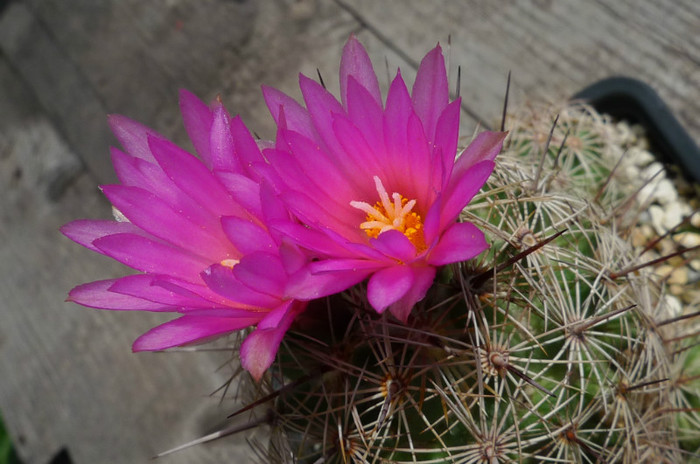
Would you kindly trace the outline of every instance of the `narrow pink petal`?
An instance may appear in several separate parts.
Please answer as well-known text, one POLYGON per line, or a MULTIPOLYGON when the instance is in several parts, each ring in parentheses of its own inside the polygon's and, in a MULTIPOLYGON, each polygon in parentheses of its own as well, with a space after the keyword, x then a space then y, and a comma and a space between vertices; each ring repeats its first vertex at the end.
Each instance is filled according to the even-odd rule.
POLYGON ((83 284, 72 289, 69 293, 68 300, 88 307, 113 310, 121 310, 128 311, 132 310, 143 311, 170 311, 174 309, 171 306, 142 299, 137 297, 116 293, 108 290, 118 279, 110 279, 83 284))
POLYGON ((319 230, 288 221, 277 221, 270 224, 270 227, 292 240, 297 244, 307 249, 323 255, 336 256, 351 256, 347 249, 343 247, 330 237, 319 230))
POLYGON ((270 224, 279 221, 290 221, 291 213, 287 208, 278 194, 274 190, 270 183, 263 179, 260 183, 260 198, 262 210, 262 215, 260 216, 268 229, 270 229, 270 224))
POLYGON ((128 233, 145 235, 142 231, 132 224, 128 222, 119 222, 107 220, 75 220, 61 227, 60 230, 64 235, 77 243, 93 251, 101 253, 99 249, 93 245, 94 240, 110 235, 128 233))
POLYGON ((237 280, 257 292, 263 293, 275 297, 279 297, 283 296, 287 278, 288 277, 278 255, 267 252, 257 251, 242 257, 240 261, 233 269, 233 274, 237 280))
POLYGON ((415 198, 419 200, 419 208, 431 204, 434 197, 434 193, 436 189, 440 189, 441 185, 431 185, 431 181, 433 177, 433 171, 438 167, 434 161, 432 155, 432 151, 424 132, 423 125, 416 113, 411 113, 408 119, 408 124, 407 149, 405 154, 405 158, 402 164, 403 172, 402 176, 403 181, 401 189, 408 198, 415 198))
POLYGON ((229 253, 234 251, 220 229, 211 230, 194 223, 175 211, 166 203, 156 196, 137 187, 131 187, 119 185, 111 185, 102 187, 103 192, 114 206, 133 224, 155 236, 202 257, 208 257, 212 260, 220 260, 229 253))
POLYGON ((387 266, 391 262, 380 262, 372 260, 348 258, 330 258, 310 263, 309 267, 310 271, 314 274, 348 271, 363 271, 367 270, 373 272, 378 270, 387 266))
POLYGON ((370 243, 378 250, 385 254, 387 256, 404 263, 410 262, 416 258, 416 248, 403 233, 396 230, 389 230, 383 233, 382 233, 375 239, 370 239, 370 243))
POLYGON ((226 216, 221 219, 222 227, 228 238, 242 255, 245 255, 257 251, 276 252, 277 248, 268 231, 259 225, 254 223, 248 219, 244 219, 233 216, 226 216))
POLYGON ((120 181, 125 185, 139 187, 156 195, 171 206, 175 210, 192 221, 206 228, 216 228, 219 219, 206 210, 175 185, 158 164, 145 161, 131 156, 113 148, 112 153, 112 159, 120 181))
POLYGON ((278 90, 267 86, 262 86, 262 90, 265 101, 272 116, 278 126, 281 126, 281 116, 284 115, 286 125, 289 130, 299 133, 312 140, 319 140, 310 115, 297 101, 278 90), (281 108, 285 109, 282 112, 281 108))
POLYGON ((230 120, 230 130, 233 138, 235 150, 235 155, 243 169, 244 174, 253 179, 258 180, 258 174, 253 168, 255 164, 264 162, 259 145, 254 138, 239 116, 237 116, 230 120))
POLYGON ((248 370, 256 381, 260 381, 263 375, 273 362, 282 340, 295 318, 305 307, 304 303, 294 302, 296 303, 287 303, 280 308, 284 311, 279 315, 275 314, 276 323, 272 324, 268 319, 272 314, 268 315, 258 326, 245 340, 241 346, 240 352, 241 358, 241 365, 248 370))
POLYGON ((441 175, 433 177, 433 185, 445 186, 450 177, 455 161, 458 145, 461 105, 461 99, 457 99, 448 105, 439 117, 435 137, 435 146, 440 148, 440 158, 439 162, 440 170, 435 170, 441 175))
POLYGON ((109 115, 108 122, 112 131, 121 144, 125 151, 131 155, 149 162, 156 162, 149 147, 148 140, 149 137, 160 139, 165 138, 151 129, 139 123, 124 116, 118 115, 109 115))
POLYGON ((386 154, 385 159, 386 166, 401 166, 404 161, 405 154, 408 149, 408 120, 413 111, 413 105, 409 93, 399 71, 392 82, 387 97, 386 108, 384 113, 383 122, 383 131, 385 139, 386 154))
POLYGON ((432 285, 436 272, 436 268, 431 266, 424 267, 411 267, 414 278, 412 285, 402 298, 390 307, 390 312, 398 319, 405 323, 409 315, 415 304, 424 298, 428 290, 432 285))
POLYGON ((187 315, 153 328, 138 338, 131 347, 134 352, 145 351, 156 351, 197 342, 204 342, 225 334, 248 327, 257 323, 261 318, 261 314, 251 313, 250 317, 201 317, 187 315))
POLYGON ((469 260, 475 257, 488 248, 488 244, 484 236, 483 232, 474 225, 470 223, 455 223, 444 232, 438 243, 431 251, 426 262, 434 266, 440 266, 451 263, 469 260))
POLYGON ((168 141, 149 138, 151 149, 159 164, 174 183, 193 200, 216 215, 234 215, 243 216, 247 213, 240 206, 236 204, 223 186, 201 161, 168 141))
POLYGON ((412 98, 415 109, 421 120, 428 140, 434 141, 438 119, 449 102, 449 93, 444 58, 439 44, 422 59, 412 91, 412 98))
POLYGON ((340 65, 340 84, 341 100, 346 109, 352 98, 348 91, 349 82, 351 78, 355 79, 369 93, 380 107, 382 102, 378 81, 369 57, 365 49, 355 36, 352 34, 344 47, 340 65))
POLYGON ((371 269, 357 269, 344 270, 315 274, 308 268, 301 270, 290 277, 285 292, 286 298, 293 298, 299 300, 312 300, 341 292, 364 280, 368 276, 376 269, 376 266, 371 269))
POLYGON ((315 81, 300 74, 300 86, 308 111, 311 116, 315 129, 331 153, 341 153, 342 151, 332 129, 332 115, 336 113, 343 114, 345 113, 344 109, 332 94, 331 94, 315 81))
POLYGON ((473 166, 459 178, 453 177, 449 190, 445 192, 445 197, 443 201, 443 208, 441 212, 440 226, 440 230, 444 230, 447 225, 456 219, 461 210, 466 206, 473 197, 482 187, 490 175, 494 168, 494 162, 486 160, 479 163, 473 166))
POLYGON ((442 208, 442 198, 439 194, 425 215, 423 224, 424 238, 425 243, 428 248, 431 248, 441 232, 440 227, 440 220, 442 208))
POLYGON ((501 150, 503 142, 508 132, 498 132, 486 131, 479 134, 475 138, 458 158, 454 166, 452 174, 452 179, 460 177, 473 166, 484 160, 493 161, 501 150))
POLYGON ((113 281, 109 291, 126 296, 138 298, 163 305, 169 306, 172 311, 185 307, 193 309, 202 309, 215 307, 217 306, 214 302, 206 300, 194 294, 184 295, 185 292, 174 292, 172 288, 167 288, 161 285, 158 285, 159 277, 146 274, 138 274, 120 278, 113 281))
POLYGON ((384 152, 384 138, 382 124, 383 113, 381 103, 374 98, 364 86, 363 88, 359 82, 350 76, 348 84, 348 100, 345 105, 347 109, 348 116, 352 122, 359 130, 369 145, 376 148, 376 151, 384 152))
POLYGON ((210 132, 213 121, 213 117, 211 109, 195 95, 185 89, 181 89, 179 95, 179 103, 185 128, 193 144, 196 151, 203 160, 211 167, 213 163, 210 153, 210 132))
POLYGON ((227 191, 238 204, 253 216, 259 219, 263 219, 263 207, 261 203, 260 192, 260 183, 250 178, 240 174, 226 171, 214 171, 213 173, 218 180, 223 184, 227 191))
POLYGON ((223 105, 219 104, 214 110, 213 119, 209 134, 209 157, 204 160, 207 165, 210 169, 214 169, 228 171, 240 172, 242 168, 235 154, 234 142, 230 127, 229 116, 223 105))
POLYGON ((237 279, 230 268, 218 264, 214 264, 205 270, 201 276, 204 281, 211 290, 230 300, 230 301, 253 306, 265 311, 269 308, 277 307, 280 302, 280 298, 263 293, 254 290, 237 279))
POLYGON ((200 280, 199 273, 208 267, 211 263, 185 251, 145 237, 129 233, 122 233, 99 238, 92 243, 103 253, 128 266, 146 273, 170 275, 181 279, 195 282, 200 280))
POLYGON ((415 279, 412 271, 409 266, 401 265, 396 265, 381 270, 372 275, 369 280, 367 288, 367 296, 370 303, 377 312, 382 313, 388 307, 402 298, 409 290, 413 284, 415 279))

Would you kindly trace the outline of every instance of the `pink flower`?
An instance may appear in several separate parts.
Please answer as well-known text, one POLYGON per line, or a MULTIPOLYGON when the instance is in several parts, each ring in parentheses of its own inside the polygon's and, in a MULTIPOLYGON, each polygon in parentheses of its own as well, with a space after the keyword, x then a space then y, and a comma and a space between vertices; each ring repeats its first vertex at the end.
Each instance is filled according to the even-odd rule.
POLYGON ((302 75, 299 80, 306 108, 275 89, 264 87, 263 92, 268 106, 278 126, 276 146, 263 152, 268 164, 259 170, 304 226, 289 222, 276 224, 275 228, 320 257, 308 267, 313 275, 333 274, 338 278, 336 287, 310 287, 306 298, 318 297, 327 291, 339 291, 368 277, 367 294, 369 302, 379 312, 389 309, 398 318, 405 321, 415 303, 424 297, 434 278, 437 267, 474 258, 488 247, 482 232, 472 224, 456 222, 458 215, 489 177, 506 133, 482 132, 456 160, 461 100, 450 101, 444 59, 439 45, 422 59, 411 95, 398 72, 383 103, 377 79, 366 51, 354 37, 350 37, 344 49, 340 67, 340 102, 316 82, 302 75))
POLYGON ((179 318, 156 327, 139 337, 132 346, 134 351, 159 350, 205 340, 255 325, 256 329, 247 337, 241 348, 241 363, 258 380, 272 362, 282 338, 296 315, 305 308, 305 303, 297 301, 286 293, 289 278, 305 266, 308 257, 297 248, 266 227, 266 220, 290 220, 289 213, 250 167, 263 161, 258 145, 238 117, 231 119, 221 104, 216 102, 210 108, 188 92, 182 91, 180 102, 185 125, 200 159, 193 156, 144 126, 121 116, 110 116, 110 125, 125 150, 112 149, 112 159, 121 184, 103 186, 102 190, 124 221, 77 220, 60 229, 68 237, 87 248, 111 257, 137 270, 139 274, 80 285, 70 292, 69 300, 86 306, 104 309, 173 312, 181 314, 179 318))

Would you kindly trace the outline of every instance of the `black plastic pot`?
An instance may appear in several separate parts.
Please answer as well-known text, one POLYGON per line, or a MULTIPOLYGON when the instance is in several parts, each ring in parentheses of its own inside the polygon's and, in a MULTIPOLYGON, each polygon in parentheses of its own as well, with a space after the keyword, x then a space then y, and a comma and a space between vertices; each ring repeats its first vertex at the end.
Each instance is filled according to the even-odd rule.
POLYGON ((700 149, 674 116, 664 102, 650 86, 636 79, 625 77, 611 77, 590 85, 576 94, 574 98, 586 101, 598 111, 618 119, 643 126, 649 139, 653 152, 660 156, 660 161, 677 165, 684 176, 690 181, 700 183, 700 149))

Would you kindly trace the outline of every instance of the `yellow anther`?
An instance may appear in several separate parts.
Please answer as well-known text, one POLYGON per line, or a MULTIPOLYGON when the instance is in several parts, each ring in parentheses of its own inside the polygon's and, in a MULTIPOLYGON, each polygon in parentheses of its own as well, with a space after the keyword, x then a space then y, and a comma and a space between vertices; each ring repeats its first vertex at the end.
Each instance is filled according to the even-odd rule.
POLYGON ((423 223, 420 215, 412 209, 416 206, 416 199, 408 200, 395 191, 390 197, 378 176, 373 176, 379 199, 373 206, 365 202, 351 201, 349 205, 366 213, 366 220, 360 224, 360 228, 371 238, 376 238, 382 233, 388 230, 396 230, 404 234, 419 251, 426 249, 423 231, 423 223))

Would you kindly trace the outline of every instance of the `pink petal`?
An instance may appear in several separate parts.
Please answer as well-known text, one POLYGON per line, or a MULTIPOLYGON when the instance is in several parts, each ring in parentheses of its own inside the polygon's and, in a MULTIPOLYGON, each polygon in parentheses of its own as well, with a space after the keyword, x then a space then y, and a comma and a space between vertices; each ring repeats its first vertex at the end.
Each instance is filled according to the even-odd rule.
POLYGON ((346 104, 347 112, 349 118, 362 134, 364 138, 370 146, 375 147, 375 151, 384 152, 384 137, 382 129, 382 123, 383 113, 381 104, 366 89, 351 76, 348 83, 348 100, 346 104))
POLYGON ((411 270, 414 276, 414 281, 410 288, 402 298, 390 307, 390 312, 398 319, 405 323, 409 315, 415 304, 424 298, 428 290, 432 285, 436 272, 436 268, 431 266, 424 267, 412 267, 411 270))
POLYGON ((431 251, 427 261, 430 264, 434 266, 440 266, 451 263, 469 260, 475 257, 488 248, 488 244, 485 239, 483 232, 474 225, 470 223, 455 223, 444 232, 438 243, 431 251))
POLYGON ((331 153, 341 153, 342 151, 332 129, 333 114, 337 113, 344 114, 345 112, 340 103, 327 91, 318 83, 300 74, 300 86, 308 111, 311 116, 315 129, 331 153))
POLYGON ((280 302, 280 298, 256 291, 238 280, 230 268, 218 264, 214 264, 205 270, 201 276, 204 281, 211 290, 233 302, 252 306, 264 311, 268 308, 277 307, 280 302))
POLYGON ((152 151, 159 164, 174 183, 193 200, 216 215, 230 215, 245 216, 246 212, 234 202, 224 187, 201 161, 168 141, 150 138, 149 142, 152 151))
POLYGON ((233 269, 233 273, 236 279, 242 283, 255 291, 269 295, 279 297, 283 296, 287 278, 287 275, 279 258, 276 254, 258 251, 244 256, 240 261, 233 269))
POLYGON ((250 178, 258 180, 258 174, 253 168, 255 164, 264 162, 259 145, 258 144, 248 129, 243 123, 240 117, 237 116, 230 120, 230 130, 234 141, 235 153, 239 163, 243 168, 243 172, 250 178))
POLYGON ((125 151, 131 155, 149 162, 154 163, 155 161, 150 149, 148 142, 148 138, 164 139, 164 137, 151 129, 139 123, 124 116, 118 115, 109 115, 108 122, 114 134, 121 144, 125 151))
POLYGON ((344 47, 340 65, 340 81, 341 101, 347 109, 352 98, 349 94, 348 86, 350 78, 354 78, 361 86, 365 88, 378 105, 381 106, 381 94, 378 81, 369 57, 365 49, 352 34, 344 47))
POLYGON ((231 245, 226 240, 220 229, 210 230, 192 222, 176 212, 168 205, 158 197, 140 188, 116 185, 102 187, 103 192, 114 206, 133 224, 157 237, 200 256, 209 258, 213 260, 222 259, 228 253, 233 251, 231 245))
POLYGON ((145 235, 139 228, 128 222, 119 222, 107 220, 75 220, 61 227, 59 231, 75 242, 95 252, 102 253, 93 243, 97 239, 110 235, 128 233, 145 235))
POLYGON ((181 249, 138 235, 127 233, 122 233, 99 238, 92 243, 103 253, 124 264, 140 271, 148 273, 168 275, 190 281, 199 281, 199 273, 212 264, 181 249))
POLYGON ((251 313, 250 317, 201 317, 187 315, 153 328, 138 338, 131 347, 134 352, 145 351, 156 351, 197 342, 204 342, 225 334, 256 324, 261 318, 262 314, 256 313, 251 313))
POLYGON ((387 97, 386 108, 383 119, 383 131, 385 138, 386 153, 384 163, 388 166, 401 166, 404 161, 404 156, 408 149, 408 119, 413 111, 413 105, 409 93, 399 71, 391 84, 387 97))
POLYGON ((179 103, 185 128, 193 144, 196 151, 203 160, 211 167, 213 164, 210 152, 210 132, 213 121, 213 117, 211 109, 197 97, 193 94, 185 89, 181 89, 179 94, 180 98, 179 103))
POLYGON ((284 108, 283 112, 287 129, 301 134, 312 140, 318 140, 318 135, 314 129, 311 117, 307 111, 295 100, 278 90, 267 86, 262 86, 262 90, 265 101, 272 116, 278 126, 281 126, 281 117, 282 113, 281 108, 284 108))
POLYGON ((241 172, 241 167, 236 156, 234 146, 234 140, 230 129, 229 116, 225 109, 222 105, 218 105, 214 110, 214 117, 209 134, 209 142, 210 154, 208 159, 205 159, 206 164, 212 169, 228 171, 241 172))
POLYGON ((297 314, 301 312, 305 308, 305 304, 301 303, 287 303, 280 308, 284 311, 282 314, 283 318, 275 317, 279 320, 273 325, 267 321, 269 316, 264 319, 258 326, 255 331, 248 336, 243 343, 240 350, 241 360, 241 365, 248 370, 256 381, 260 380, 265 372, 273 362, 282 340, 297 314))
POLYGON ((214 175, 224 186, 233 199, 244 209, 253 216, 259 219, 263 219, 263 207, 261 203, 260 192, 260 183, 250 178, 240 174, 224 171, 214 171, 214 175))
POLYGON ((184 291, 174 292, 172 286, 169 288, 158 284, 161 278, 146 274, 139 274, 124 277, 114 280, 112 286, 108 288, 110 292, 127 296, 134 297, 169 306, 172 312, 181 308, 202 309, 216 307, 217 305, 211 301, 202 298, 190 292, 186 297, 184 291))
POLYGON ((171 306, 146 300, 140 298, 117 293, 108 290, 118 279, 110 279, 83 284, 72 289, 69 294, 68 300, 88 307, 104 309, 117 310, 156 311, 167 311, 172 310, 171 306))
POLYGON ((226 216, 221 219, 223 229, 229 239, 240 253, 242 256, 257 251, 275 252, 277 248, 268 231, 259 225, 249 220, 240 218, 233 216, 226 216))
POLYGON ((423 58, 418 70, 412 93, 412 98, 415 109, 423 124, 428 141, 434 141, 438 119, 449 101, 449 93, 444 58, 439 44, 423 58))
POLYGON ((441 165, 440 176, 433 178, 434 185, 438 185, 445 186, 450 176, 455 163, 459 134, 460 115, 461 109, 461 99, 457 99, 448 105, 441 114, 438 121, 435 137, 435 146, 440 147, 441 161, 441 165))
POLYGON ((369 275, 376 270, 376 263, 372 263, 372 269, 366 269, 356 268, 348 270, 338 270, 331 272, 324 272, 316 274, 314 270, 310 268, 303 269, 291 276, 290 276, 285 293, 286 298, 301 300, 311 300, 338 293, 345 290, 362 281, 369 275))
POLYGON ((508 132, 496 132, 486 131, 477 135, 476 137, 464 151, 457 160, 454 166, 452 174, 452 178, 459 178, 473 166, 484 160, 493 161, 500 151, 504 140, 508 132))
POLYGON ((396 265, 381 270, 372 275, 369 280, 367 288, 367 296, 370 303, 377 312, 382 313, 387 307, 401 299, 409 290, 413 284, 415 279, 412 271, 409 266, 401 265, 396 265))
POLYGON ((408 263, 416 258, 416 248, 404 234, 396 230, 389 230, 382 233, 375 239, 370 239, 370 243, 378 250, 385 254, 387 256, 404 263, 408 263))
POLYGON ((455 220, 460 212, 481 188, 489 177, 495 166, 493 162, 487 160, 479 163, 473 166, 465 173, 461 177, 456 179, 453 174, 452 181, 443 203, 443 208, 441 212, 440 229, 443 231, 447 224, 455 220))

